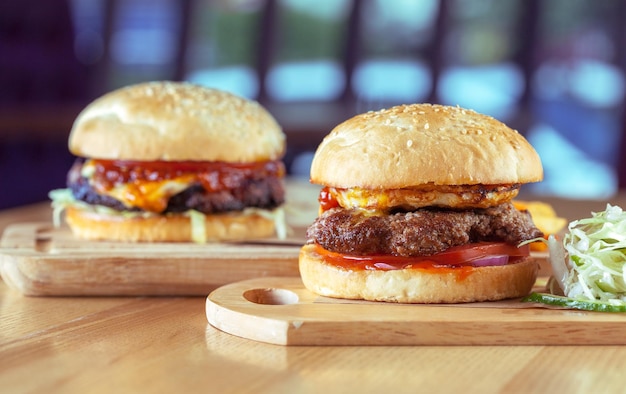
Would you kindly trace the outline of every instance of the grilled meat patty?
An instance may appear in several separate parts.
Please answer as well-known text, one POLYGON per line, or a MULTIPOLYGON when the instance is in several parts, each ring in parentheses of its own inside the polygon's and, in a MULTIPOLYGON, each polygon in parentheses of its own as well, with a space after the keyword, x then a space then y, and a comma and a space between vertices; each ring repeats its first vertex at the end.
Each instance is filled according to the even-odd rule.
MULTIPOLYGON (((167 207, 163 213, 172 212, 182 212, 192 209, 207 214, 212 214, 242 210, 248 207, 252 207, 264 209, 272 209, 278 207, 284 202, 285 196, 284 188, 281 179, 274 177, 259 179, 245 179, 236 187, 222 191, 209 193, 199 183, 190 185, 187 189, 173 196, 169 199, 167 207)), ((91 186, 88 179, 80 175, 81 164, 74 165, 68 176, 67 184, 76 199, 90 204, 107 206, 119 211, 141 211, 141 209, 127 206, 113 197, 100 194, 91 186)))
POLYGON ((375 254, 403 256, 427 256, 441 252, 451 247, 483 241, 497 241, 516 245, 523 241, 543 236, 542 232, 535 227, 528 213, 516 210, 510 202, 489 208, 468 210, 422 209, 412 212, 404 212, 387 215, 372 215, 362 210, 335 208, 327 211, 317 218, 307 231, 308 243, 317 243, 327 250, 345 254, 358 255, 371 255, 375 254))

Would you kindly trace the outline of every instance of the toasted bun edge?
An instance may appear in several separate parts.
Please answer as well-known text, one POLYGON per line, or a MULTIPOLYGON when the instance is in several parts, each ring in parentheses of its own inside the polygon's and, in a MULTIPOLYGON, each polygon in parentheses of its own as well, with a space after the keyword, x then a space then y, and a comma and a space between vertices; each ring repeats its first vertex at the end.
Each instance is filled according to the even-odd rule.
MULTIPOLYGON (((75 237, 92 240, 105 240, 129 242, 193 242, 191 219, 183 214, 163 215, 153 215, 145 217, 132 217, 128 218, 88 211, 75 207, 68 207, 65 211, 65 219, 75 237)), ((275 232, 275 225, 273 220, 257 215, 231 213, 205 216, 205 222, 206 240, 211 241, 229 241, 264 238, 273 236, 275 232)))

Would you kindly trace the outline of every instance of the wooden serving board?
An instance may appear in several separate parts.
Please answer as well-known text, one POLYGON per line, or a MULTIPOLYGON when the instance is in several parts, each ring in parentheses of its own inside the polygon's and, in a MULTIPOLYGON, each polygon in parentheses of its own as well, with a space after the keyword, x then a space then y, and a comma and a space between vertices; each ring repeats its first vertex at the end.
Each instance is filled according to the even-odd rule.
POLYGON ((246 243, 133 243, 90 241, 75 238, 67 227, 54 228, 48 218, 52 218, 51 208, 37 215, 46 221, 23 223, 14 223, 6 227, 0 240, 0 274, 7 285, 29 296, 199 296, 206 297, 209 292, 224 284, 260 277, 299 277, 298 262, 298 252, 304 242, 306 229, 317 216, 319 204, 317 200, 319 186, 310 184, 307 180, 289 179, 286 183, 286 202, 284 207, 290 232, 286 240, 272 238, 246 243))
POLYGON ((297 236, 284 240, 269 239, 255 243, 213 243, 205 244, 183 243, 128 243, 79 240, 73 236, 68 228, 54 228, 51 223, 19 223, 6 228, 0 241, 0 274, 7 285, 28 296, 111 296, 144 295, 148 296, 177 295, 205 296, 212 290, 224 284, 252 278, 271 276, 286 277, 298 276, 298 253, 303 241, 297 236))
MULTIPOLYGON (((277 278, 265 277, 226 285, 211 292, 206 301, 206 313, 209 323, 224 332, 252 340, 281 345, 626 345, 626 314, 607 313, 543 308, 533 304, 523 303, 518 299, 502 301, 452 305, 418 305, 339 300, 318 296, 306 289, 299 278, 277 278)), ((535 290, 544 290, 546 276, 537 281, 535 290)))

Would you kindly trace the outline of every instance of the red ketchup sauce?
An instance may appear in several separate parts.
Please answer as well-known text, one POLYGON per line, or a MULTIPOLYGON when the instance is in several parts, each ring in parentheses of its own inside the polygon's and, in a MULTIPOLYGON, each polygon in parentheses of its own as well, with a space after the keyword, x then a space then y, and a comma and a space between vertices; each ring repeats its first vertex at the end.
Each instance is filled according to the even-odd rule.
POLYGON ((171 193, 165 188, 161 188, 161 181, 176 180, 184 185, 189 184, 199 184, 209 193, 235 189, 243 186, 247 182, 272 177, 283 177, 285 173, 284 164, 280 161, 268 161, 242 164, 236 163, 212 162, 177 161, 157 161, 151 162, 137 161, 93 160, 95 170, 90 181, 97 190, 106 192, 121 184, 125 186, 125 198, 130 200, 132 205, 152 212, 161 212, 166 209, 171 193))
POLYGON ((324 187, 320 192, 318 199, 319 204, 322 211, 326 211, 339 206, 338 202, 330 192, 328 187, 324 187))
MULTIPOLYGON (((458 280, 462 280, 471 274, 475 268, 469 260, 465 262, 452 256, 459 255, 453 250, 465 248, 461 247, 451 248, 452 252, 445 252, 431 256, 417 257, 409 257, 386 255, 366 255, 362 256, 354 255, 346 255, 326 250, 321 246, 315 243, 315 251, 322 259, 326 263, 348 270, 356 271, 369 270, 384 270, 415 269, 426 271, 442 273, 443 272, 452 273, 456 275, 458 280)), ((509 264, 514 263, 529 255, 529 247, 526 245, 518 249, 518 253, 509 257, 509 264)))
POLYGON ((101 185, 104 189, 108 190, 119 184, 164 181, 192 175, 193 181, 201 183, 204 188, 210 192, 232 189, 237 187, 245 180, 251 180, 269 177, 283 177, 285 173, 284 164, 280 161, 268 161, 242 164, 238 163, 179 161, 155 161, 151 162, 135 161, 103 160, 94 160, 95 170, 93 181, 101 185))

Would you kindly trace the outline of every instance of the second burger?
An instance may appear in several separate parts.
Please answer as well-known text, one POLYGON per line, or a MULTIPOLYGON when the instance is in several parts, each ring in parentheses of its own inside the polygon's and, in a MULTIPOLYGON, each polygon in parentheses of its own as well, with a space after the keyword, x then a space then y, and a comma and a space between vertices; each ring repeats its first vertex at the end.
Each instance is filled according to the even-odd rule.
POLYGON ((237 240, 284 235, 286 230, 282 207, 285 197, 283 181, 285 170, 282 158, 285 152, 285 135, 273 117, 257 103, 226 92, 187 83, 160 81, 128 86, 108 93, 87 106, 78 116, 69 137, 69 148, 78 158, 68 174, 67 188, 50 192, 58 223, 63 210, 67 222, 75 235, 82 238, 137 242, 165 242, 225 240, 237 240))

